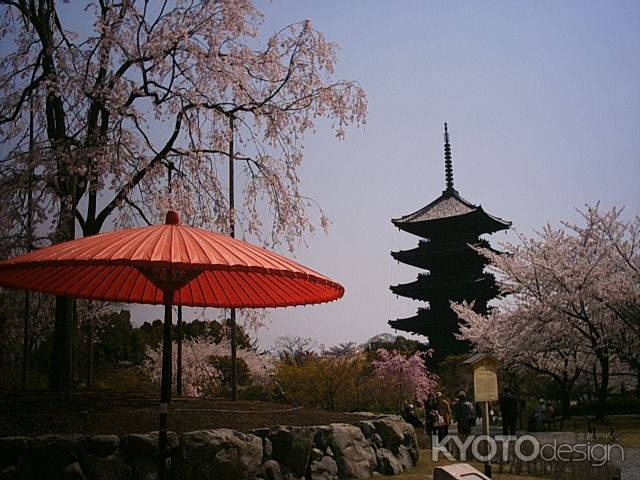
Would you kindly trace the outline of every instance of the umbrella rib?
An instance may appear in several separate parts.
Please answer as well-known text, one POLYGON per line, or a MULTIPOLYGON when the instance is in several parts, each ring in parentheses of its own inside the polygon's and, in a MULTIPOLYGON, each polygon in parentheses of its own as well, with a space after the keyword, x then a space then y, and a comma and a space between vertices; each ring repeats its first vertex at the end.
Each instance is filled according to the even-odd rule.
POLYGON ((231 307, 232 303, 216 275, 216 271, 208 271, 209 275, 205 275, 206 280, 209 286, 209 289, 213 294, 216 299, 218 299, 218 305, 222 307, 231 307), (218 285, 217 289, 213 286, 212 281, 213 281, 218 285), (225 304, 222 300, 221 296, 225 296, 226 302, 225 304))
POLYGON ((133 267, 132 270, 132 275, 136 275, 135 279, 131 288, 131 293, 130 297, 131 301, 140 301, 145 299, 145 290, 147 279, 137 268, 133 267), (136 292, 140 292, 139 294, 136 292))
POLYGON ((228 250, 216 237, 212 237, 215 235, 218 237, 223 237, 222 235, 212 234, 206 234, 197 230, 196 231, 201 242, 205 242, 210 249, 213 250, 220 260, 219 259, 219 263, 215 263, 213 259, 209 258, 210 265, 213 267, 218 266, 227 266, 231 267, 231 264, 224 254, 223 255, 220 249, 223 248, 228 254, 228 250))
POLYGON ((272 290, 274 295, 278 296, 278 306, 286 306, 290 303, 287 300, 287 295, 285 291, 274 281, 274 278, 269 278, 269 286, 270 290, 272 290))
POLYGON ((247 272, 246 275, 251 282, 248 282, 254 290, 258 289, 262 292, 262 296, 267 297, 271 300, 271 306, 278 306, 286 303, 283 298, 282 298, 277 295, 278 299, 272 294, 276 292, 269 291, 266 287, 266 283, 271 283, 270 276, 254 273, 256 272, 247 272))
POLYGON ((74 272, 73 268, 68 268, 64 267, 58 272, 56 268, 52 268, 50 276, 48 278, 43 276, 43 278, 38 280, 37 283, 39 285, 50 285, 57 290, 55 290, 55 294, 61 295, 64 294, 64 289, 58 290, 59 285, 64 284, 68 278, 74 276, 74 272))
MULTIPOLYGON (((164 226, 160 228, 158 241, 154 244, 150 252, 150 256, 147 260, 150 262, 156 262, 164 260, 162 254, 159 255, 159 259, 155 258, 157 253, 166 250, 166 246, 167 236, 170 236, 172 226, 164 226)), ((169 245, 170 258, 171 258, 172 248, 171 242, 169 245)))
MULTIPOLYGON (((237 272, 237 278, 236 280, 240 287, 243 291, 245 295, 248 299, 253 299, 252 293, 251 295, 248 290, 250 290, 259 298, 262 303, 261 307, 262 306, 271 306, 265 304, 267 303, 265 300, 264 295, 259 292, 255 288, 258 282, 247 281, 247 272, 237 272)), ((256 306, 254 303, 254 307, 256 306)))
POLYGON ((93 265, 89 270, 86 275, 82 275, 81 277, 83 280, 88 280, 84 286, 79 287, 78 294, 83 292, 87 294, 92 294, 95 289, 94 283, 105 270, 100 266, 93 265))
MULTIPOLYGON (((191 285, 195 284, 197 287, 204 302, 206 302, 206 295, 204 290, 202 286, 202 277, 206 277, 207 271, 203 272, 188 284, 191 285)), ((192 297, 195 304, 195 302, 196 296, 193 294, 194 290, 192 286, 192 297)))
POLYGON ((95 291, 101 298, 111 300, 111 299, 106 296, 113 282, 118 275, 118 268, 116 265, 115 267, 107 270, 104 278, 97 287, 95 291))
POLYGON ((125 247, 129 247, 132 250, 128 257, 132 260, 144 260, 144 247, 147 242, 155 236, 157 236, 157 232, 158 228, 156 226, 151 232, 147 231, 141 229, 140 234, 135 236, 130 242, 125 239, 125 243, 122 248, 113 254, 114 257, 116 253, 120 253, 125 247), (143 258, 137 258, 138 256, 143 258))
POLYGON ((284 305, 296 305, 300 303, 299 298, 299 293, 294 290, 291 286, 291 283, 297 281, 294 279, 274 276, 272 279, 272 283, 274 287, 280 289, 283 293, 284 298, 287 299, 287 303, 284 305))
POLYGON ((216 271, 216 278, 222 286, 223 290, 229 301, 230 308, 244 308, 245 306, 243 300, 235 289, 231 283, 228 275, 224 274, 229 272, 216 271), (230 294, 233 294, 237 302, 234 305, 232 298, 231 300, 230 294))
POLYGON ((206 262, 207 256, 205 252, 197 238, 195 238, 190 228, 185 227, 180 229, 181 236, 185 246, 185 250, 187 253, 189 264, 194 265, 201 265, 211 262, 206 262))

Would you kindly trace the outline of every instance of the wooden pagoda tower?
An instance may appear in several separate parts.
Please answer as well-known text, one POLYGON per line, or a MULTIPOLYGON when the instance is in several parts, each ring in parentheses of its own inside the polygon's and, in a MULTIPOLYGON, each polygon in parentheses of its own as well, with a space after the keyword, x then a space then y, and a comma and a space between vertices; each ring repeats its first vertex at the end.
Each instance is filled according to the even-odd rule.
POLYGON ((389 325, 396 329, 428 337, 436 359, 441 359, 450 354, 466 353, 469 348, 467 343, 455 339, 454 334, 459 332, 457 315, 451 310, 449 302, 474 302, 474 311, 486 314, 488 302, 497 295, 498 291, 493 275, 484 272, 487 260, 470 247, 477 246, 489 247, 489 243, 479 236, 510 228, 511 223, 486 213, 480 205, 474 205, 460 196, 454 187, 452 163, 448 129, 445 122, 444 139, 445 177, 446 188, 437 199, 415 212, 391 221, 399 229, 421 237, 417 247, 409 250, 390 252, 397 261, 429 271, 418 275, 416 281, 389 287, 395 294, 429 303, 428 307, 418 309, 417 314, 412 317, 388 321, 389 325))

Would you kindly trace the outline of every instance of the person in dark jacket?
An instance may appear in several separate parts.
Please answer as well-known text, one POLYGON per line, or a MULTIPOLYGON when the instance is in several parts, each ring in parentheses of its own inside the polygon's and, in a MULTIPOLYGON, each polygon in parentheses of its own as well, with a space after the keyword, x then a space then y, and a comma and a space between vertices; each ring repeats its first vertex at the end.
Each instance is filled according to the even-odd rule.
POLYGON ((463 441, 471 432, 471 428, 475 420, 474 406, 466 400, 466 393, 462 391, 458 393, 456 401, 453 407, 453 414, 454 418, 457 423, 458 435, 463 441))
POLYGON ((437 411, 437 403, 436 399, 435 394, 429 393, 424 403, 425 417, 425 432, 429 439, 436 433, 434 422, 435 418, 432 412, 437 411))
POLYGON ((447 401, 439 390, 436 394, 436 399, 438 418, 438 422, 436 426, 436 431, 438 438, 439 442, 442 442, 444 438, 448 435, 449 427, 451 423, 452 415, 450 405, 448 401, 447 401))
POLYGON ((503 394, 500 400, 500 408, 502 415, 502 429, 503 435, 516 435, 516 424, 518 417, 518 403, 517 399, 509 389, 504 389, 503 394))
POLYGON ((410 424, 415 428, 422 428, 423 424, 422 422, 415 413, 414 409, 414 405, 410 404, 405 407, 404 413, 402 416, 405 421, 410 424))

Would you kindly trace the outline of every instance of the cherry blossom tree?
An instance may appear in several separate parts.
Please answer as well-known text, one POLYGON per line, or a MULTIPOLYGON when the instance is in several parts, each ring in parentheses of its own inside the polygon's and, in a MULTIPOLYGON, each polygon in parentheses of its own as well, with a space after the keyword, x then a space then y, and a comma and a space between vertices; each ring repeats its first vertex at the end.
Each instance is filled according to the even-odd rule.
POLYGON ((461 336, 473 342, 477 349, 490 351, 504 359, 511 359, 533 369, 540 368, 550 375, 549 366, 556 365, 552 377, 560 372, 560 378, 567 388, 573 385, 581 371, 595 369, 596 389, 599 401, 599 417, 605 416, 612 364, 621 352, 621 338, 636 346, 638 341, 637 318, 632 313, 638 311, 640 284, 638 274, 638 217, 627 223, 616 208, 602 214, 597 205, 581 212, 584 225, 565 223, 556 229, 547 224, 534 238, 520 237, 520 244, 504 244, 505 254, 497 254, 485 249, 481 250, 490 260, 501 281, 502 293, 511 295, 509 301, 487 317, 472 315, 467 306, 455 306, 456 311, 467 323, 461 330, 461 336), (543 359, 546 366, 540 367, 539 359, 543 359), (532 363, 532 354, 538 362, 532 363))
MULTIPOLYGON (((202 338, 185 341, 183 347, 183 391, 186 396, 200 397, 205 395, 210 390, 211 386, 220 386, 223 373, 215 367, 211 359, 222 357, 229 357, 231 350, 229 342, 214 343, 202 338)), ((273 385, 274 357, 267 354, 258 353, 255 349, 239 348, 238 357, 247 365, 252 383, 266 387, 273 385)), ((149 347, 146 352, 147 358, 142 368, 155 382, 159 383, 161 377, 162 347, 149 347)), ((173 369, 177 367, 177 348, 173 348, 173 369)), ((175 385, 176 378, 173 379, 175 385)))
MULTIPOLYGON (((243 175, 243 203, 233 214, 242 232, 269 246, 283 245, 291 250, 315 227, 308 214, 315 202, 301 193, 299 171, 303 158, 303 140, 319 118, 328 119, 337 137, 343 139, 350 124, 365 124, 366 96, 358 82, 334 79, 337 47, 305 20, 269 35, 261 46, 260 26, 262 17, 249 0, 152 2, 148 0, 100 0, 88 2, 80 14, 90 28, 72 28, 71 21, 78 11, 77 2, 62 6, 53 0, 1 0, 0 36, 10 51, 0 62, 0 140, 6 153, 0 161, 0 196, 15 205, 0 222, 3 236, 19 233, 28 189, 39 192, 32 206, 40 230, 51 229, 51 241, 58 242, 74 238, 77 223, 84 236, 100 232, 109 220, 117 225, 157 222, 168 208, 178 209, 187 223, 225 231, 229 228, 229 203, 224 184, 229 141, 234 140, 234 159, 243 175), (172 188, 164 188, 170 171, 172 188)), ((69 351, 70 302, 57 298, 53 386, 64 384, 60 351, 69 351)), ((326 228, 328 221, 320 210, 320 225, 326 228)))
POLYGON ((427 397, 429 393, 435 393, 437 385, 437 376, 428 371, 425 362, 426 353, 416 353, 407 357, 398 352, 384 349, 377 349, 378 359, 372 362, 374 380, 379 390, 379 398, 383 401, 394 407, 396 411, 401 411, 402 407, 408 403, 414 401, 423 402, 427 397))
POLYGON ((500 308, 495 308, 487 315, 478 314, 466 304, 453 304, 452 308, 464 322, 461 327, 461 336, 472 343, 478 351, 492 354, 505 367, 513 372, 526 375, 532 372, 548 377, 557 387, 560 394, 562 417, 568 418, 571 394, 580 378, 590 371, 593 363, 591 357, 583 352, 582 341, 579 337, 564 334, 561 330, 562 326, 562 318, 529 305, 505 302, 500 308))

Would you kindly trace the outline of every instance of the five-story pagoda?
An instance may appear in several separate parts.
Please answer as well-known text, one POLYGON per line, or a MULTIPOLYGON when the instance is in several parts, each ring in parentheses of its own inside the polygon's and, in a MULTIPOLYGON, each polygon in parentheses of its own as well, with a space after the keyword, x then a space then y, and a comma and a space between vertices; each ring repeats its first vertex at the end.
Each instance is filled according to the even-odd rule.
POLYGON ((438 360, 450 354, 456 354, 468 351, 468 345, 453 336, 458 332, 458 318, 450 307, 449 301, 473 303, 475 312, 486 313, 488 302, 497 295, 498 291, 493 275, 483 272, 487 260, 471 247, 479 246, 488 247, 488 242, 479 236, 510 228, 511 223, 486 213, 481 206, 474 205, 461 197, 454 187, 452 163, 448 129, 445 122, 444 142, 446 187, 441 196, 418 211, 391 221, 398 228, 422 238, 416 248, 391 253, 392 257, 400 262, 427 270, 429 273, 419 273, 416 281, 389 287, 395 294, 430 303, 428 308, 419 308, 416 315, 408 318, 393 320, 387 322, 395 329, 427 336, 438 360))

